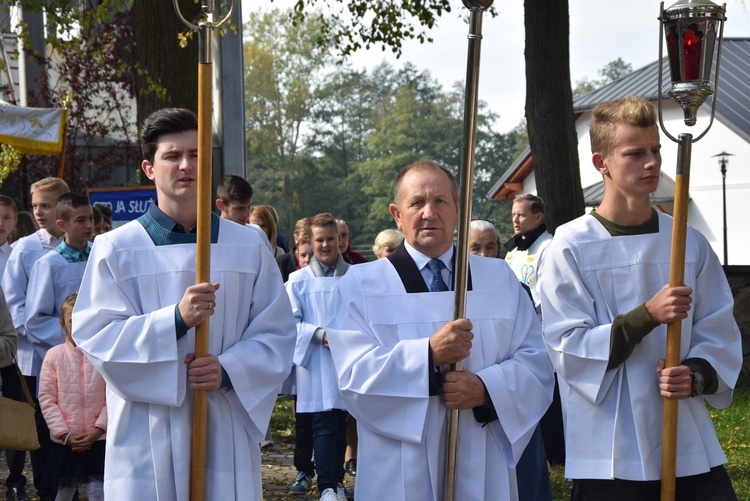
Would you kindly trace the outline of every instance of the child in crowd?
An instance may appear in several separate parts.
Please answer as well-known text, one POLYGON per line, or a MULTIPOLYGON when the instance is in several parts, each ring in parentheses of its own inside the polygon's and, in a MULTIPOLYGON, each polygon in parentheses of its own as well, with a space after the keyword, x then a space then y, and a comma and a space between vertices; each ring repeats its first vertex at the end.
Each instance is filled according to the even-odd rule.
POLYGON ((16 215, 16 223, 15 230, 8 236, 8 243, 13 247, 15 246, 17 241, 38 231, 39 227, 31 213, 26 211, 19 211, 16 215))
MULTIPOLYGON (((2 277, 1 285, 15 327, 18 333, 18 349, 16 357, 17 363, 30 388, 32 394, 36 399, 38 379, 45 351, 38 352, 33 340, 27 337, 24 325, 28 285, 33 266, 40 258, 59 246, 63 241, 64 231, 57 226, 56 207, 58 198, 69 191, 67 184, 60 178, 48 177, 33 183, 30 188, 33 216, 39 229, 35 232, 19 240, 15 240, 2 277)), ((35 490, 42 500, 54 499, 56 488, 48 477, 46 464, 48 440, 45 433, 40 433, 40 449, 30 452, 35 490)), ((27 480, 24 474, 26 452, 6 449, 6 457, 9 467, 9 473, 5 483, 9 498, 24 499, 28 497, 25 491, 27 480)), ((20 384, 12 386, 17 389, 17 393, 7 393, 6 396, 19 401, 23 400, 20 384)), ((24 213, 20 212, 15 234, 23 234, 28 228, 22 231, 22 217, 24 213)), ((38 427, 44 427, 44 420, 37 406, 36 422, 38 427)))
POLYGON ((113 228, 113 213, 111 207, 103 204, 97 204, 97 207, 101 214, 103 219, 102 226, 102 233, 110 232, 113 228))
MULTIPOLYGON (((338 386, 325 330, 328 306, 331 295, 341 276, 345 274, 349 266, 339 251, 337 223, 329 213, 321 213, 311 219, 310 230, 314 255, 308 266, 292 273, 286 285, 297 325, 297 342, 294 357, 297 392, 297 429, 301 426, 300 417, 309 419, 312 429, 315 469, 318 475, 317 483, 321 501, 343 501, 348 492, 343 485, 347 413, 338 386)), ((312 472, 306 470, 313 466, 309 464, 307 469, 300 470, 290 493, 303 493, 311 484, 312 472)))
POLYGON ((88 197, 80 194, 68 193, 59 197, 56 207, 56 224, 60 231, 64 233, 64 239, 53 251, 41 257, 33 266, 28 283, 24 325, 27 338, 32 341, 37 358, 43 359, 47 350, 60 342, 61 303, 70 293, 78 290, 86 265, 90 250, 90 240, 94 226, 94 217, 88 197))
POLYGON ((277 225, 273 216, 273 214, 269 206, 261 205, 257 205, 252 208, 248 219, 248 223, 255 225, 261 228, 266 235, 271 245, 274 257, 278 257, 284 255, 285 251, 277 245, 277 225))
POLYGON ((104 220, 101 212, 96 205, 92 205, 93 218, 94 226, 91 237, 90 236, 89 240, 92 244, 94 240, 100 234, 104 233, 104 220))
POLYGON ((11 248, 8 239, 10 234, 14 232, 17 222, 17 208, 13 199, 5 195, 0 195, 0 275, 1 277, 10 254, 11 248))
POLYGON ((56 501, 71 501, 79 483, 85 483, 89 501, 103 501, 103 480, 107 418, 105 381, 76 345, 71 336, 72 329, 71 318, 77 295, 73 292, 63 301, 60 323, 65 333, 65 342, 50 349, 43 362, 40 379, 39 400, 41 409, 50 431, 50 437, 54 443, 50 452, 50 464, 54 465, 55 475, 59 483, 56 501))

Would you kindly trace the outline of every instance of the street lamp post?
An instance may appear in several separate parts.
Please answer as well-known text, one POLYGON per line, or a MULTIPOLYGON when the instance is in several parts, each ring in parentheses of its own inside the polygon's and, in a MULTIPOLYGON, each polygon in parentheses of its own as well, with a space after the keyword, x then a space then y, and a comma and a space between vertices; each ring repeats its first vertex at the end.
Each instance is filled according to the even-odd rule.
POLYGON ((726 166, 728 162, 728 156, 732 156, 734 155, 723 151, 713 157, 719 157, 720 170, 722 175, 722 183, 723 229, 723 264, 725 268, 728 266, 728 259, 727 218, 726 195, 726 166))

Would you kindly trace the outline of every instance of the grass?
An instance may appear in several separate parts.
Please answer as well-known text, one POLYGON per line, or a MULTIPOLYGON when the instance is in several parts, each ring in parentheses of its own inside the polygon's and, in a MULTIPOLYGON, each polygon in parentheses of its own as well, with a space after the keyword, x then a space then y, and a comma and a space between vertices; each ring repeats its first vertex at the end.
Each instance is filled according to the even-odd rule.
MULTIPOLYGON (((718 437, 723 446, 727 459, 726 467, 735 488, 739 501, 750 501, 750 425, 749 421, 750 411, 750 388, 744 387, 735 391, 733 403, 729 408, 721 410, 708 407, 718 437)), ((290 400, 278 399, 271 421, 271 427, 274 440, 290 443, 294 443, 294 419, 290 400)), ((550 472, 554 501, 567 501, 570 497, 570 484, 564 477, 564 468, 559 466, 550 466, 550 472)))
POLYGON ((276 402, 275 408, 270 421, 270 427, 274 441, 289 443, 294 443, 295 439, 294 412, 293 413, 291 400, 284 398, 278 398, 276 402))
MULTIPOLYGON (((750 414, 750 388, 744 387, 735 391, 732 405, 728 409, 718 410, 708 406, 709 413, 713 421, 717 436, 722 445, 727 458, 726 468, 732 481, 739 501, 750 501, 750 424, 747 419, 750 414)), ((564 477, 564 468, 559 466, 550 466, 550 472, 554 501, 566 501, 570 499, 570 484, 564 477)))
POLYGON ((720 442, 723 446, 727 459, 726 468, 732 481, 739 500, 744 501, 750 501, 750 424, 747 417, 750 416, 750 387, 743 387, 735 391, 732 405, 728 409, 718 410, 708 407, 711 416, 720 442))

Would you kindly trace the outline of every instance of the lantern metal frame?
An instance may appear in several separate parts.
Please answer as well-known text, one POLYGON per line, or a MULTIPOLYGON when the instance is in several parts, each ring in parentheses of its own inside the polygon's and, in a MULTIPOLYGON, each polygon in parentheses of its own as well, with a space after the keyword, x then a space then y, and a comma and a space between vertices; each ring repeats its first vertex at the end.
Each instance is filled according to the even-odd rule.
MULTIPOLYGON (((682 0, 665 10, 661 1, 658 86, 658 113, 659 123, 666 136, 678 144, 670 266, 670 288, 684 285, 690 167, 692 144, 704 137, 713 123, 715 112, 726 5, 720 6, 708 0, 682 0), (689 133, 680 133, 677 139, 670 134, 663 122, 662 101, 663 85, 662 81, 663 37, 668 38, 669 62, 673 85, 668 93, 683 109, 686 126, 694 126, 697 121, 697 111, 709 96, 713 95, 709 122, 704 131, 695 138, 689 133), (718 40, 713 87, 709 84, 718 27, 718 40), (688 50, 684 49, 686 34, 688 38, 688 50)), ((675 501, 678 409, 678 399, 664 399, 663 406, 661 493, 661 501, 675 501)), ((680 366, 682 320, 675 320, 667 325, 665 368, 680 366)))
POLYGON ((693 143, 699 140, 709 131, 714 119, 720 67, 726 4, 718 5, 708 0, 682 0, 665 10, 663 1, 660 5, 659 67, 658 76, 658 112, 660 125, 665 134, 674 142, 681 142, 667 131, 662 117, 663 84, 662 67, 664 39, 676 34, 674 45, 668 47, 668 54, 672 86, 667 94, 680 104, 684 113, 684 121, 687 126, 694 126, 697 122, 697 111, 709 96, 713 95, 709 124, 701 134, 694 138, 693 143), (693 26, 703 28, 697 53, 700 57, 697 66, 698 78, 692 78, 687 74, 685 53, 691 50, 685 48, 684 33, 693 26), (718 47, 716 51, 716 60, 713 87, 710 83, 710 76, 713 65, 713 57, 717 36, 718 25, 718 47))

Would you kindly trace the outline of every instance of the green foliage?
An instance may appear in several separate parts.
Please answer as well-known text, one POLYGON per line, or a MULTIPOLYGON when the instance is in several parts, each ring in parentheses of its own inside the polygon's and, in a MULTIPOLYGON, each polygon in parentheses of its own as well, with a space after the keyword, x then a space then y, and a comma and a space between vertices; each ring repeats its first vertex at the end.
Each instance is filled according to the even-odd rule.
MULTIPOLYGON (((458 84, 447 92, 429 74, 408 63, 398 70, 385 62, 369 72, 335 64, 330 47, 326 49, 316 42, 327 28, 320 17, 306 16, 304 24, 292 25, 287 16, 274 11, 255 14, 245 26, 248 37, 245 41, 247 121, 249 179, 255 191, 254 201, 273 205, 279 212, 281 230, 288 234, 297 219, 325 211, 346 218, 352 227, 355 244, 370 245, 378 231, 395 226, 387 207, 392 200, 391 187, 397 171, 414 160, 432 158, 457 174, 461 158, 461 141, 463 125, 463 86, 458 84)), ((489 187, 512 161, 520 135, 495 133, 493 126, 497 118, 480 103, 477 137, 475 206, 477 214, 491 213, 496 207, 485 200, 489 187)))
POLYGON ((573 100, 600 88, 632 72, 632 64, 625 62, 621 57, 608 63, 602 68, 598 72, 600 79, 589 80, 587 77, 577 82, 573 91, 573 100))
POLYGON ((296 25, 312 16, 317 17, 323 22, 319 40, 321 45, 336 47, 344 57, 363 47, 368 49, 372 46, 381 45, 383 50, 387 48, 400 56, 404 39, 415 39, 422 43, 433 41, 428 34, 442 14, 451 11, 451 2, 447 0, 383 0, 376 2, 365 0, 352 0, 344 2, 336 0, 298 0, 289 15, 296 25), (318 14, 320 9, 326 9, 327 15, 318 14), (308 13, 312 9, 317 9, 315 14, 308 13))
POLYGON ((11 146, 6 144, 0 144, 0 186, 8 176, 17 170, 21 162, 22 154, 11 146))
POLYGON ((553 500, 558 501, 566 501, 570 500, 571 485, 570 481, 565 478, 564 471, 564 466, 558 465, 551 465, 550 463, 549 468, 550 479, 552 490, 553 500))
POLYGON ((270 428, 274 441, 284 442, 294 444, 295 440, 295 433, 294 414, 291 400, 279 397, 276 401, 273 413, 271 417, 270 428))
MULTIPOLYGON (((115 166, 134 165, 137 154, 132 142, 134 120, 130 107, 134 94, 129 49, 132 37, 132 21, 127 0, 100 0, 96 2, 71 2, 64 0, 20 0, 17 5, 27 13, 44 11, 46 27, 43 40, 47 53, 30 52, 29 57, 34 64, 41 65, 46 71, 36 94, 27 97, 31 106, 60 107, 69 99, 64 177, 74 191, 82 192, 87 188, 110 178, 115 166)), ((57 158, 27 156, 19 172, 23 185, 44 176, 56 174, 57 158)), ((28 25, 19 23, 18 39, 27 47, 34 47, 28 25)))

